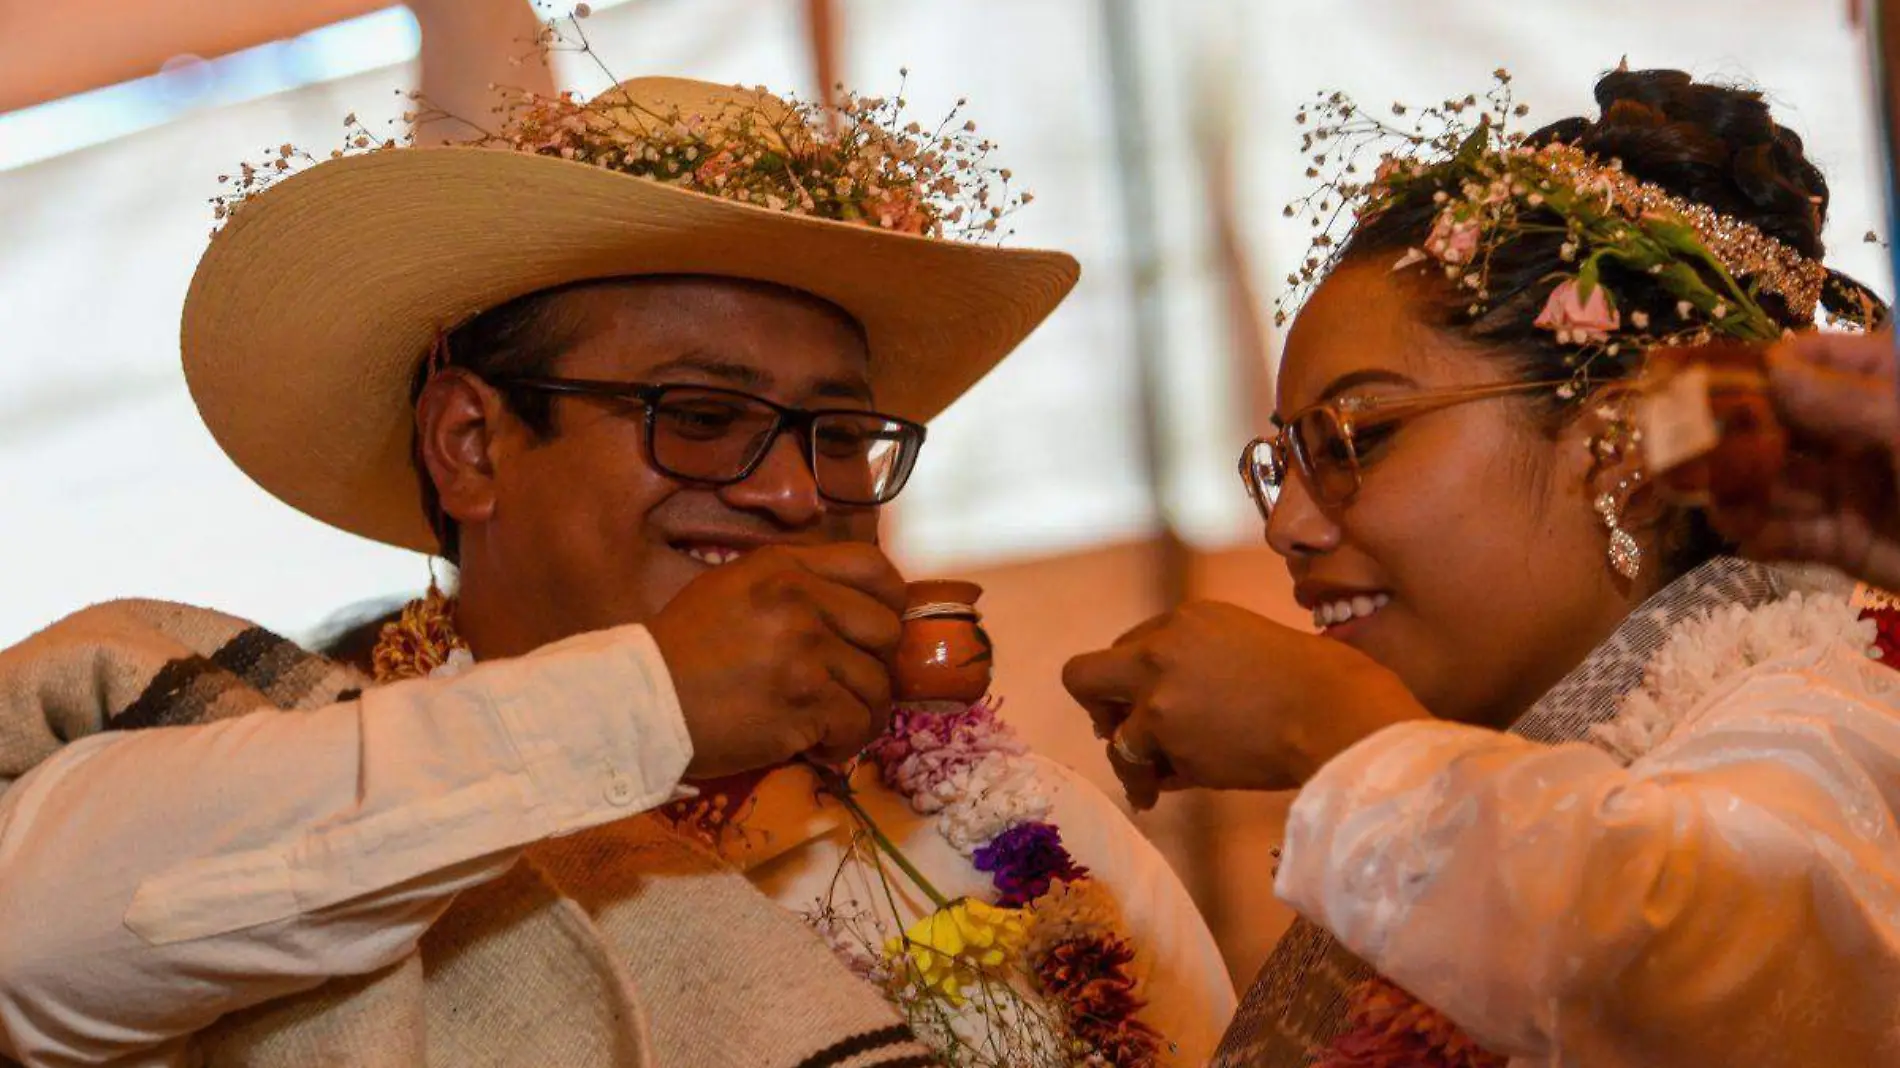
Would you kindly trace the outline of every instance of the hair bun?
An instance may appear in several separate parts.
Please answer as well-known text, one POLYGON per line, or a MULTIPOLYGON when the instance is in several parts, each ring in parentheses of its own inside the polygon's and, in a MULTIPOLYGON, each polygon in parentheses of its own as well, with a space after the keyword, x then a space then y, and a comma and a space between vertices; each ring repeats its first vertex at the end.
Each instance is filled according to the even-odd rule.
POLYGON ((1618 158, 1629 173, 1675 194, 1750 223, 1810 258, 1820 259, 1824 251, 1821 235, 1829 194, 1823 175, 1806 157, 1800 136, 1776 124, 1760 92, 1700 82, 1680 70, 1617 71, 1605 75, 1594 88, 1601 116, 1593 122, 1564 121, 1545 128, 1537 137, 1567 140, 1601 158, 1618 158))

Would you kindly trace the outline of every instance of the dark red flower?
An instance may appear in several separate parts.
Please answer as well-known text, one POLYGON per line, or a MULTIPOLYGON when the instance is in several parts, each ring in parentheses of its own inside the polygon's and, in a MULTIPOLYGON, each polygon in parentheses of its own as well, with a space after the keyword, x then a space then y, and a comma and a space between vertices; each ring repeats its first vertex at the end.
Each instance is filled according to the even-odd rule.
POLYGON ((1117 1068, 1155 1068, 1159 1063, 1161 1035, 1134 1017, 1145 1005, 1126 970, 1135 956, 1126 940, 1110 936, 1071 939, 1054 946, 1035 963, 1035 975, 1042 988, 1062 1008, 1074 1035, 1117 1068))
POLYGON ((1868 607, 1862 611, 1860 619, 1873 620, 1877 629, 1875 643, 1879 653, 1880 662, 1890 667, 1900 668, 1900 607, 1868 607))
POLYGON ((1312 1068, 1505 1068, 1509 1059, 1486 1051, 1461 1031, 1455 1023, 1386 980, 1375 977, 1354 990, 1349 1011, 1350 1029, 1320 1056, 1312 1068))

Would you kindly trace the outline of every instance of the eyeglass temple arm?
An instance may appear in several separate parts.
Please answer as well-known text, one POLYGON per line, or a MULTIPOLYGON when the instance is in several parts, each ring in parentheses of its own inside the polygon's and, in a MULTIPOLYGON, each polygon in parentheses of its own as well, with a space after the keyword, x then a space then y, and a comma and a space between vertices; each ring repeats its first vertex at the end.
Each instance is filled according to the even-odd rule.
POLYGON ((1381 420, 1423 414, 1469 401, 1556 388, 1568 384, 1569 379, 1548 381, 1497 383, 1481 386, 1425 393, 1413 396, 1381 400, 1369 399, 1361 405, 1340 405, 1340 414, 1347 419, 1376 418, 1381 420))

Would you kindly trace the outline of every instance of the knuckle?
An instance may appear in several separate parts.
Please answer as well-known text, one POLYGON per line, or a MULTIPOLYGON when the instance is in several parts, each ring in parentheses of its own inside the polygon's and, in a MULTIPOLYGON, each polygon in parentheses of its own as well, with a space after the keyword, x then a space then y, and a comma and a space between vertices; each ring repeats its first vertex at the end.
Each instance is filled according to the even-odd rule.
POLYGON ((1165 672, 1173 666, 1175 659, 1172 643, 1166 641, 1160 633, 1152 636, 1139 646, 1137 655, 1140 664, 1151 672, 1160 673, 1165 672))
POLYGON ((753 585, 753 599, 758 606, 768 608, 802 603, 808 599, 804 582, 795 570, 789 568, 775 569, 760 577, 753 585))
POLYGON ((1079 656, 1071 658, 1065 662, 1061 670, 1061 681, 1065 690, 1072 694, 1076 693, 1083 682, 1082 666, 1083 658, 1079 656))
POLYGON ((893 704, 894 694, 892 680, 887 672, 880 666, 869 673, 864 688, 863 697, 874 712, 880 712, 889 708, 893 704))
POLYGON ((816 703, 821 697, 830 681, 830 675, 823 665, 808 657, 795 657, 783 662, 780 671, 780 689, 785 698, 797 707, 804 707, 816 703))
POLYGON ((880 610, 868 620, 866 639, 871 646, 881 652, 887 653, 893 651, 900 645, 903 634, 902 618, 896 613, 885 610, 880 610))

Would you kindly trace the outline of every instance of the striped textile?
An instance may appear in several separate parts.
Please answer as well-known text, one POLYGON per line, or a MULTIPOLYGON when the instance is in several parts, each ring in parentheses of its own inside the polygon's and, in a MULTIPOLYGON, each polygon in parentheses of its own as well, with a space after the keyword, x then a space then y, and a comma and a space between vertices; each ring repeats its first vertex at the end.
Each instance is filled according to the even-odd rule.
MULTIPOLYGON (((400 1068, 732 1068, 919 1068, 936 1062, 878 991, 847 970, 818 936, 723 862, 653 818, 639 817, 537 844, 506 875, 461 895, 423 940, 417 953, 373 975, 337 979, 316 990, 231 1014, 194 1039, 194 1056, 208 1068, 303 1068, 314 1064, 400 1068)), ((0 791, 71 741, 103 731, 194 725, 256 712, 293 713, 355 698, 368 680, 243 620, 200 609, 152 601, 122 601, 89 608, 0 654, 0 791)), ((188 797, 173 817, 190 818, 188 797)))

